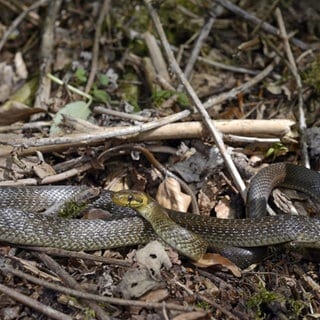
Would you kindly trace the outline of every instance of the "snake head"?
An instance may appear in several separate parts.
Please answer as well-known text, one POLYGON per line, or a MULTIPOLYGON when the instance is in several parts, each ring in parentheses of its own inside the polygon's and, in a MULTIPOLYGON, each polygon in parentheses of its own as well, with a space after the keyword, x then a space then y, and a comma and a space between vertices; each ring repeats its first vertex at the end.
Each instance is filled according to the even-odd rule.
POLYGON ((143 192, 131 190, 124 190, 117 192, 113 193, 112 197, 112 201, 116 204, 121 206, 130 207, 134 209, 137 209, 146 206, 150 201, 150 199, 148 195, 143 192))

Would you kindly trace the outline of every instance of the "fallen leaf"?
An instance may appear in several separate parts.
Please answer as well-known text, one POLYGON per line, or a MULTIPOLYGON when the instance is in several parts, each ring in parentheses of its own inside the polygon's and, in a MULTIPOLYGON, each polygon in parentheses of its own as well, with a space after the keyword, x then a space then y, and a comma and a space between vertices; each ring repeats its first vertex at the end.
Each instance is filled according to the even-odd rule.
POLYGON ((156 200, 165 208, 179 211, 186 212, 191 202, 191 196, 186 194, 181 191, 181 187, 178 181, 168 176, 160 185, 156 196, 156 200))
POLYGON ((199 267, 205 268, 217 265, 220 265, 227 268, 233 275, 237 277, 241 277, 241 272, 240 268, 233 263, 233 262, 219 254, 213 253, 206 253, 200 260, 191 262, 195 265, 199 267))
POLYGON ((5 104, 0 107, 0 125, 9 125, 15 122, 28 120, 30 116, 36 113, 42 112, 44 111, 40 108, 31 108, 24 104, 17 101, 8 100, 5 104))

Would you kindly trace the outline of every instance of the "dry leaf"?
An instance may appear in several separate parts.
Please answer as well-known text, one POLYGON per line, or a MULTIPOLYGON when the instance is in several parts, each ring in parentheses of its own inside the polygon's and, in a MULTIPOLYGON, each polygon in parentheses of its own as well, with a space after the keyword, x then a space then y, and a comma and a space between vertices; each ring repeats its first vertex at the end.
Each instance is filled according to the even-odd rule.
POLYGON ((33 170, 36 175, 41 179, 42 179, 49 176, 53 175, 57 174, 56 173, 52 166, 45 162, 41 162, 43 163, 38 164, 34 166, 33 165, 33 170))
POLYGON ((43 110, 39 108, 31 108, 24 104, 16 101, 12 101, 10 100, 5 103, 0 109, 0 125, 9 125, 15 122, 28 120, 30 116, 36 113, 43 112, 43 110))
POLYGON ((240 268, 233 263, 233 262, 219 254, 213 253, 206 253, 201 259, 195 262, 196 261, 191 262, 196 266, 205 268, 217 265, 220 265, 227 268, 228 270, 232 272, 233 275, 237 277, 241 277, 241 272, 240 268))
POLYGON ((156 196, 156 200, 165 208, 174 210, 179 211, 186 212, 191 202, 191 197, 181 191, 181 187, 179 183, 174 179, 168 176, 160 185, 156 196))
POLYGON ((234 218, 234 209, 233 211, 230 205, 230 198, 228 197, 224 197, 224 198, 218 201, 218 203, 215 208, 217 218, 227 219, 234 218))
POLYGON ((203 311, 191 311, 193 312, 182 313, 172 319, 173 320, 207 320, 211 319, 211 316, 207 313, 209 312, 203 311))

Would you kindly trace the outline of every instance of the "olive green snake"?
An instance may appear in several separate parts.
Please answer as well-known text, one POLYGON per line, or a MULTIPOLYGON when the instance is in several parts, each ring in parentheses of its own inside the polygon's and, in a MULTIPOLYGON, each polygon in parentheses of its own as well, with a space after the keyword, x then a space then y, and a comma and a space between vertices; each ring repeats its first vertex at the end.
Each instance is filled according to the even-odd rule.
POLYGON ((102 220, 67 219, 38 213, 58 202, 69 201, 88 188, 79 186, 42 186, 0 187, 0 241, 16 245, 52 247, 76 251, 85 250, 94 250, 144 244, 160 236, 164 241, 173 246, 184 255, 197 260, 209 247, 219 248, 230 247, 260 247, 288 243, 299 246, 320 249, 320 219, 301 216, 280 215, 276 216, 266 216, 266 206, 271 190, 279 184, 306 192, 312 197, 317 198, 320 190, 320 177, 317 172, 292 164, 278 163, 261 170, 253 179, 248 190, 248 198, 246 206, 249 218, 241 219, 222 219, 185 213, 164 209, 148 196, 140 192, 124 191, 117 193, 102 190, 97 198, 90 203, 90 207, 106 209, 111 213, 110 219, 102 220), (151 223, 156 223, 154 227, 128 206, 142 212, 151 223), (156 212, 156 219, 149 216, 151 212, 156 212), (158 213, 167 216, 167 220, 162 218, 158 213), (141 200, 143 204, 136 204, 141 200))

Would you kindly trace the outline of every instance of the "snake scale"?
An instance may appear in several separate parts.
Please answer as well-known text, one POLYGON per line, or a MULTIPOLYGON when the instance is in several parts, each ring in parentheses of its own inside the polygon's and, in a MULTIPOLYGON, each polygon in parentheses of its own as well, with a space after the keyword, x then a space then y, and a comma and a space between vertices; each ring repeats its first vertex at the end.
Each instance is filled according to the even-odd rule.
MULTIPOLYGON (((0 241, 17 245, 23 245, 52 247, 78 251, 120 247, 146 243, 157 237, 151 225, 130 208, 119 206, 112 202, 113 193, 103 190, 98 197, 89 206, 106 209, 111 213, 111 218, 106 220, 97 219, 93 220, 65 219, 37 213, 58 202, 69 201, 88 188, 79 186, 26 186, 22 187, 0 187, 0 241)), ((317 199, 320 188, 320 177, 318 173, 296 165, 280 163, 271 165, 261 171, 254 177, 248 190, 247 212, 248 218, 244 219, 230 220, 207 217, 167 210, 167 215, 177 224, 204 239, 209 247, 259 247, 285 243, 291 243, 313 248, 320 248, 320 219, 301 216, 290 216, 286 215, 272 216, 265 216, 267 202, 272 189, 279 184, 287 187, 302 190, 317 199)), ((170 237, 180 237, 179 233, 173 229, 170 237)))

